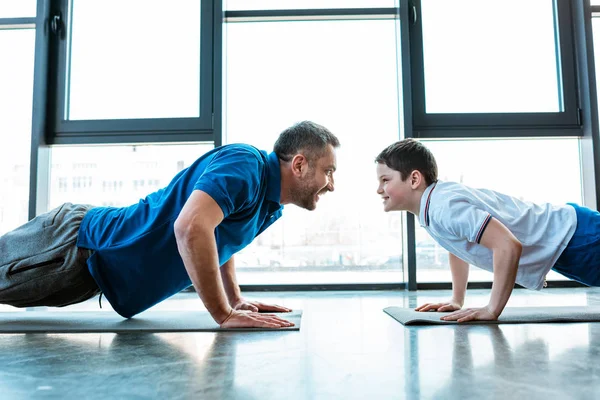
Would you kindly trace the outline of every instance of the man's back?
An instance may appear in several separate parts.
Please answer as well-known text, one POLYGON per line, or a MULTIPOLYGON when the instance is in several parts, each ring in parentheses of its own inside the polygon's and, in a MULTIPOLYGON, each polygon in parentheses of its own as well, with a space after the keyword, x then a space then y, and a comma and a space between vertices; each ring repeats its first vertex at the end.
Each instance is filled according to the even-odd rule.
POLYGON ((176 175, 168 186, 147 196, 136 204, 121 208, 101 207, 90 210, 82 221, 77 246, 95 250, 87 262, 90 272, 115 310, 124 317, 130 317, 175 294, 191 284, 178 251, 174 233, 174 223, 188 198, 194 190, 201 190, 209 194, 221 207, 225 216, 223 223, 215 231, 220 263, 224 263, 235 253, 252 241, 256 235, 282 215, 278 204, 279 188, 279 172, 276 158, 247 145, 229 145, 215 149, 201 157, 189 167, 176 175), (269 192, 271 201, 265 201, 269 192))

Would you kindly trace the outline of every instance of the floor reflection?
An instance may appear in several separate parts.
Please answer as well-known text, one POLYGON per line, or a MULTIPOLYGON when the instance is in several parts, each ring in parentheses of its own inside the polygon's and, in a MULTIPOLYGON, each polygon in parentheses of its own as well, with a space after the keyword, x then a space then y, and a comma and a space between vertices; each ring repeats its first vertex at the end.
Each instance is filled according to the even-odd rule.
MULTIPOLYGON (((0 399, 48 398, 69 399, 272 399, 448 399, 515 398, 519 396, 529 399, 593 399, 600 391, 600 367, 596 366, 600 345, 600 323, 439 326, 404 327, 381 310, 390 305, 415 306, 425 300, 446 298, 451 291, 369 291, 361 292, 251 293, 248 298, 283 304, 304 311, 301 331, 269 332, 70 334, 0 334, 0 399)), ((566 289, 535 292, 518 290, 511 299, 512 305, 600 305, 600 289, 566 289)), ((488 300, 489 290, 469 291, 469 301, 475 305, 488 300)), ((184 303, 191 307, 199 301, 191 296, 163 305, 168 308, 184 303)), ((97 303, 91 302, 78 307, 96 309, 97 303)))

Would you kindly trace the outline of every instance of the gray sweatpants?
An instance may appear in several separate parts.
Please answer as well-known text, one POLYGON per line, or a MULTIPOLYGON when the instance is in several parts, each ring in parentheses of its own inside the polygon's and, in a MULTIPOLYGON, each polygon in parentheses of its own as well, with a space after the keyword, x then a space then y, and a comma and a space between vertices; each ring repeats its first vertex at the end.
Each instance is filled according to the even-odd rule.
POLYGON ((20 307, 45 306, 64 306, 86 300, 101 292, 89 272, 86 263, 87 258, 91 255, 91 250, 76 247, 79 226, 86 212, 93 207, 86 205, 76 205, 66 203, 61 206, 37 217, 18 228, 0 237, 0 303, 20 307))

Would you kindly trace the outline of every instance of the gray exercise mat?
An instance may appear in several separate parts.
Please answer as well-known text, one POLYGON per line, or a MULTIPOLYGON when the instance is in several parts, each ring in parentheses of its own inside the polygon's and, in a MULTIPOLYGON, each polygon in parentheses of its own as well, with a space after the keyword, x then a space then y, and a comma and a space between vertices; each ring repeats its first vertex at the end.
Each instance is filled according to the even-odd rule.
MULTIPOLYGON (((551 323, 574 322, 593 322, 600 321, 600 306, 562 306, 558 307, 506 307, 497 321, 473 321, 462 324, 509 324, 532 323, 551 323)), ((450 324, 459 324, 455 321, 443 321, 439 319, 444 315, 448 315, 448 312, 417 312, 412 308, 394 307, 385 307, 383 311, 404 325, 427 325, 450 324)))
MULTIPOLYGON (((0 312, 0 333, 83 333, 106 332, 192 332, 247 331, 265 331, 274 329, 257 328, 243 329, 221 329, 208 312, 194 311, 147 311, 129 319, 124 319, 116 313, 111 311, 76 311, 72 312, 62 311, 22 311, 17 312, 0 312)), ((280 317, 293 322, 296 326, 276 329, 290 331, 299 330, 302 316, 302 310, 296 310, 289 313, 276 313, 280 317)))

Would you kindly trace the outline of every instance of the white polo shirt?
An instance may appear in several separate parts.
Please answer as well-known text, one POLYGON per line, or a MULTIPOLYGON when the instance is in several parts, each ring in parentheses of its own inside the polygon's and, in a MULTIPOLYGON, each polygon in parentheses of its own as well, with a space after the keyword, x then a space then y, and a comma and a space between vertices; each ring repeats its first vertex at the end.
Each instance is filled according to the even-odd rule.
POLYGON ((445 249, 466 262, 486 270, 493 272, 493 252, 479 243, 487 225, 491 218, 495 218, 506 226, 521 243, 523 247, 516 278, 517 283, 527 288, 539 290, 543 287, 545 277, 567 246, 577 227, 577 218, 575 209, 568 205, 534 204, 490 190, 482 189, 474 189, 458 183, 439 181, 426 188, 421 200, 419 220, 422 227, 445 249))

